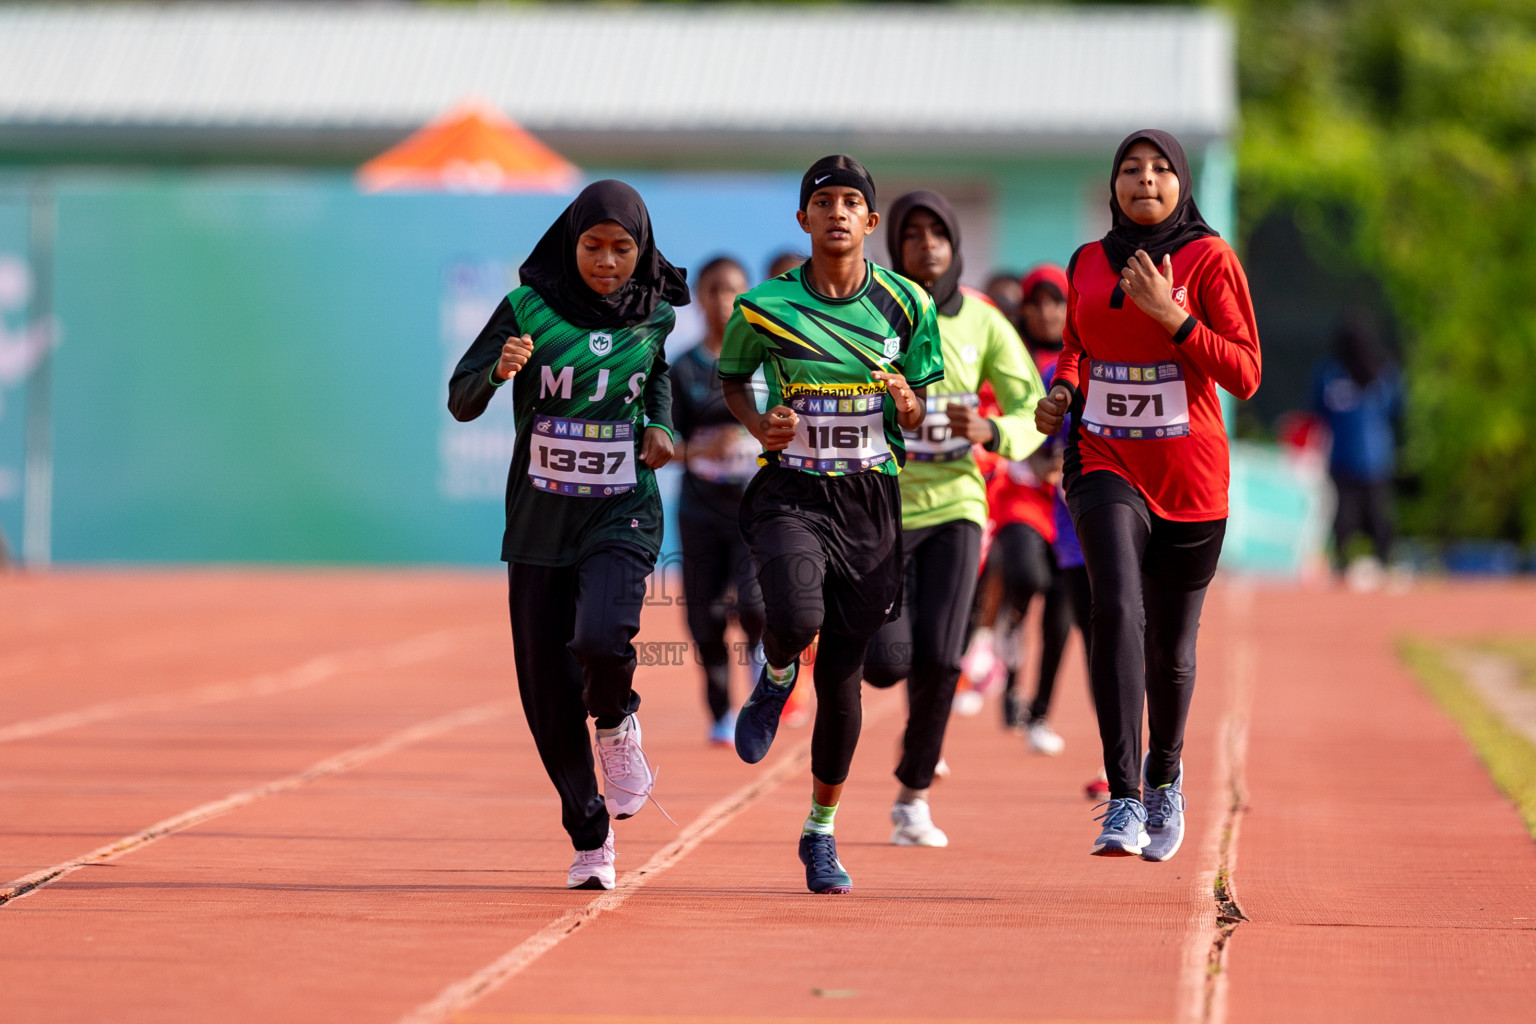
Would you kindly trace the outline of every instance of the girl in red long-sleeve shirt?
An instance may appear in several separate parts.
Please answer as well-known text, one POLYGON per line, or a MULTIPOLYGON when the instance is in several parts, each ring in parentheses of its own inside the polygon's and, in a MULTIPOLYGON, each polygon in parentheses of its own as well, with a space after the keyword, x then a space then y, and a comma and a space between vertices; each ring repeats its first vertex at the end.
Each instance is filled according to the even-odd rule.
POLYGON ((1217 386, 1248 399, 1258 388, 1262 363, 1246 277, 1233 251, 1202 219, 1192 199, 1187 159, 1177 140, 1163 131, 1143 130, 1128 136, 1116 153, 1111 180, 1112 228, 1101 241, 1080 248, 1069 265, 1068 322, 1051 392, 1037 407, 1037 424, 1049 432, 1073 415, 1063 478, 1092 588, 1090 673, 1111 791, 1101 833, 1090 852, 1165 861, 1177 851, 1184 835, 1181 746, 1195 679, 1195 645, 1201 607, 1220 553, 1228 509, 1229 457, 1217 386), (1140 747, 1143 702, 1149 726, 1149 749, 1143 762, 1140 747))

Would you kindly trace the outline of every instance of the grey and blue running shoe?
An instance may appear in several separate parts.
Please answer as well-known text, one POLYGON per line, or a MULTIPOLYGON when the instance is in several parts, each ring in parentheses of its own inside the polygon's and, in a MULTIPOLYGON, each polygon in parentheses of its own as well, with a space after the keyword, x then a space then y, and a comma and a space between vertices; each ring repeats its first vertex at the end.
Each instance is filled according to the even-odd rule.
POLYGON ((1182 792, 1182 760, 1175 780, 1166 787, 1153 788, 1146 780, 1146 762, 1144 758, 1142 773, 1142 782, 1146 813, 1146 825, 1149 841, 1139 856, 1148 861, 1167 861, 1180 849, 1184 835, 1185 822, 1184 818, 1185 802, 1182 792))
POLYGON ((747 702, 740 708, 735 721, 734 739, 736 751, 743 761, 752 764, 760 762, 767 754, 775 738, 782 711, 798 677, 799 665, 797 660, 792 666, 795 676, 788 684, 780 685, 770 682, 765 665, 747 702))
POLYGON ((799 856, 806 869, 807 886, 811 892, 819 894, 842 894, 851 892, 852 886, 851 879, 837 856, 835 838, 832 834, 816 833, 803 833, 799 843, 799 856))
POLYGON ((1147 810, 1140 801, 1130 798, 1115 798, 1097 806, 1107 808, 1105 813, 1093 819, 1104 822, 1101 833, 1090 851, 1093 856, 1137 856, 1147 845, 1150 840, 1144 825, 1147 819, 1147 810))

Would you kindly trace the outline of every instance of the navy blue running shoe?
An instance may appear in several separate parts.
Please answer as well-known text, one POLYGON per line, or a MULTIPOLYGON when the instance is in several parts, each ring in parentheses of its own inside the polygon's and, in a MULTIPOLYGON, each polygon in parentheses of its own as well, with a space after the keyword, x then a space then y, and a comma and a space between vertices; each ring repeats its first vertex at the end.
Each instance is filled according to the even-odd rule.
POLYGON ((783 686, 770 682, 765 665, 748 700, 738 712, 735 724, 734 739, 736 751, 743 761, 752 764, 758 763, 767 755, 775 738, 782 710, 793 688, 799 669, 798 661, 792 665, 795 677, 783 686))
POLYGON ((812 893, 823 894, 843 894, 851 892, 852 886, 851 879, 837 856, 835 838, 832 834, 816 833, 803 833, 799 843, 799 857, 806 868, 807 886, 812 893))

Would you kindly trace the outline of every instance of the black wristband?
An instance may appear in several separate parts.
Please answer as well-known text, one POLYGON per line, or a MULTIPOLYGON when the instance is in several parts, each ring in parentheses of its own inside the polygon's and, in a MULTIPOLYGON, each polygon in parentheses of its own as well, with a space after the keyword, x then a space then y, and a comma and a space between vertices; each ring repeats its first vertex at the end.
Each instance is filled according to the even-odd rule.
POLYGON ((983 444, 983 450, 994 453, 998 451, 1001 439, 1000 430, 997 423, 994 419, 989 418, 986 420, 991 432, 991 439, 983 444))
POLYGON ((1198 321, 1194 315, 1190 314, 1173 335, 1171 339, 1172 343, 1176 345, 1180 345, 1192 334, 1198 321))

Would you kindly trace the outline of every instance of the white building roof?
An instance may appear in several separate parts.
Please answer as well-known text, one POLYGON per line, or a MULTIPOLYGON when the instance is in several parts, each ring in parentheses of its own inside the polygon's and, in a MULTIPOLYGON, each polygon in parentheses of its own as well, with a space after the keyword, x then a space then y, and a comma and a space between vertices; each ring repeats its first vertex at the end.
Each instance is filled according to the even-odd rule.
POLYGON ((0 143, 24 137, 83 140, 92 129, 144 135, 204 132, 397 134, 418 126, 468 96, 480 96, 551 141, 588 136, 728 140, 843 136, 930 151, 1100 145, 1136 127, 1156 125, 1197 143, 1230 134, 1236 111, 1233 32, 1227 17, 1211 9, 838 6, 462 6, 318 3, 134 4, 0 6, 0 143))

